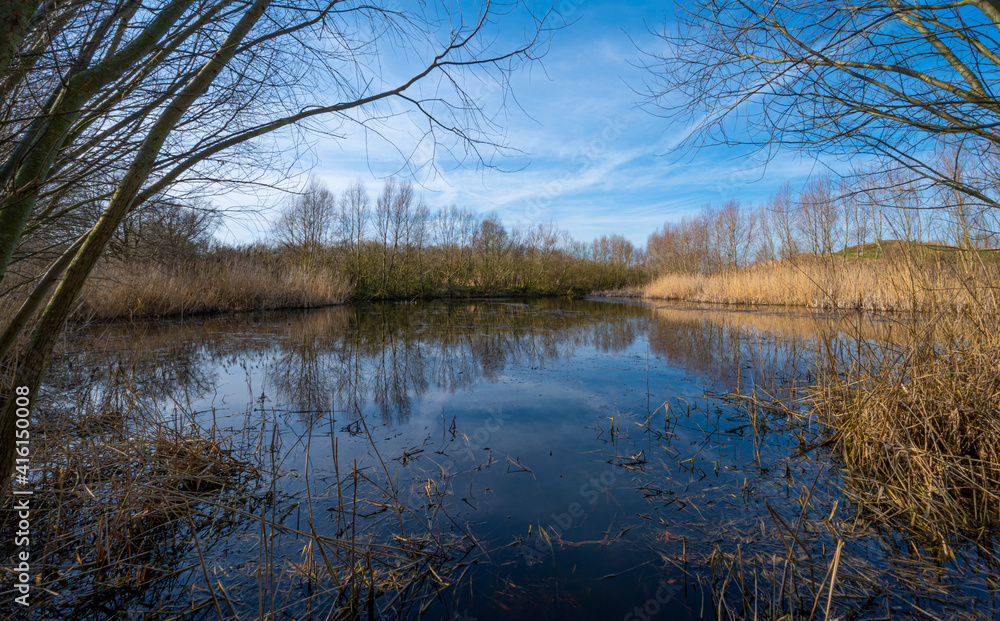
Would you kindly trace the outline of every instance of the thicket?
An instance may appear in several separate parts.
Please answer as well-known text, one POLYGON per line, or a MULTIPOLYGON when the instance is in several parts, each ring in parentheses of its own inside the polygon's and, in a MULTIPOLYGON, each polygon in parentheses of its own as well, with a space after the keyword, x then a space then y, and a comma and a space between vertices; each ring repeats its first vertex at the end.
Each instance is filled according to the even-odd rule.
POLYGON ((409 183, 390 178, 373 201, 363 183, 354 182, 339 195, 315 178, 283 205, 265 241, 239 247, 213 245, 210 240, 218 220, 202 217, 199 206, 153 206, 120 229, 113 254, 105 259, 82 297, 76 316, 82 319, 185 314, 203 312, 328 305, 352 299, 380 300, 482 296, 584 295, 592 291, 638 285, 647 280, 643 253, 621 235, 603 236, 588 243, 579 242, 550 223, 509 227, 494 214, 481 215, 453 204, 432 211, 409 183))

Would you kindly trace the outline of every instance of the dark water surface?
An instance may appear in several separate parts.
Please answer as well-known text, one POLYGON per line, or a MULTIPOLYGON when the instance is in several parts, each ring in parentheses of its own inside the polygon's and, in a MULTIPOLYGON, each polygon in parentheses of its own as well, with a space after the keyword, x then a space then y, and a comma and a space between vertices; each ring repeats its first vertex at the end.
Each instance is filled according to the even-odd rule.
MULTIPOLYGON (((915 560, 934 556, 891 530, 848 536, 863 529, 859 517, 840 490, 837 464, 822 448, 803 452, 806 431, 797 425, 754 425, 747 412, 711 395, 761 385, 780 389, 784 380, 806 380, 814 356, 834 349, 838 333, 859 327, 855 318, 561 299, 536 301, 479 301, 353 306, 301 312, 100 326, 78 332, 54 366, 48 391, 63 398, 96 399, 115 369, 132 369, 137 392, 178 425, 191 420, 234 433, 253 429, 278 475, 261 479, 262 511, 293 528, 331 538, 370 537, 392 541, 400 526, 391 509, 354 515, 353 531, 338 518, 338 481, 355 466, 426 517, 424 527, 454 544, 446 587, 416 605, 381 608, 380 616, 437 619, 675 619, 718 618, 710 586, 732 593, 734 582, 773 591, 792 534, 808 494, 809 544, 792 553, 825 571, 838 538, 844 538, 843 586, 875 595, 850 600, 843 609, 863 618, 948 617, 964 610, 991 619, 994 596, 987 571, 975 561, 936 560, 934 579, 949 595, 939 598, 884 573, 904 575, 915 560)), ((275 538, 268 563, 262 561, 259 524, 249 517, 244 525, 202 534, 205 558, 247 619, 259 611, 260 574, 266 566, 286 607, 284 618, 325 618, 335 604, 298 572, 309 538, 287 534, 275 538)), ((125 603, 134 610, 184 605, 207 594, 180 581, 125 603)), ((737 598, 729 614, 753 606, 737 598)), ((405 520, 408 537, 423 526, 405 520)), ((885 328, 867 322, 872 339, 885 328)), ((186 579, 195 584, 203 575, 193 569, 186 579)), ((814 618, 824 618, 824 596, 814 618)))

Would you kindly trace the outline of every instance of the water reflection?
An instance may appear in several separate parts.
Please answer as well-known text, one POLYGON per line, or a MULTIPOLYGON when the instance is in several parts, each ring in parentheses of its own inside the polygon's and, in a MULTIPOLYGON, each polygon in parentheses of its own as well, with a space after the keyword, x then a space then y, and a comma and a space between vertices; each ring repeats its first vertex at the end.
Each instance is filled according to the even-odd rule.
MULTIPOLYGON (((585 300, 551 299, 527 303, 508 301, 366 305, 301 312, 95 327, 72 335, 54 367, 47 390, 50 398, 96 400, 117 368, 137 368, 135 391, 167 417, 176 402, 222 425, 274 426, 272 437, 291 433, 279 456, 284 471, 305 471, 304 446, 323 435, 330 441, 313 443, 309 463, 316 482, 309 497, 322 515, 335 493, 322 485, 351 464, 387 472, 419 507, 430 480, 441 480, 450 515, 475 536, 488 559, 467 575, 468 589, 441 598, 437 619, 462 610, 483 621, 522 615, 538 618, 620 618, 655 594, 664 580, 683 580, 685 574, 671 563, 751 541, 771 552, 783 553, 779 539, 762 535, 773 514, 793 525, 802 511, 795 498, 804 483, 835 480, 823 460, 796 453, 798 439, 749 423, 743 412, 715 403, 701 410, 657 409, 662 402, 706 404, 705 393, 796 379, 853 342, 837 336, 861 334, 854 342, 897 339, 906 331, 895 322, 850 315, 740 311, 673 304, 611 304, 585 300), (341 433, 362 417, 374 429, 371 440, 341 433), (376 442, 386 459, 372 458, 376 442), (553 525, 561 528, 551 543, 553 525)), ((299 529, 305 488, 297 475, 275 484, 274 511, 299 529)), ((664 604, 664 612, 695 619, 704 594, 693 586, 664 604)), ((310 526, 331 537, 341 537, 344 526, 317 518, 310 526)), ((832 484, 813 495, 835 509, 843 497, 832 484)))
POLYGON ((621 352, 649 329, 650 310, 639 306, 615 306, 611 313, 594 314, 598 303, 581 300, 548 300, 532 304, 512 302, 470 302, 450 304, 394 304, 331 308, 301 313, 276 313, 261 317, 231 317, 181 322, 151 322, 139 325, 107 325, 76 333, 56 363, 48 384, 52 392, 64 395, 92 391, 98 392, 117 364, 143 368, 141 392, 152 400, 194 403, 235 387, 241 367, 246 375, 255 367, 266 371, 266 386, 262 386, 264 400, 307 417, 333 410, 349 414, 372 408, 384 422, 404 422, 410 418, 415 403, 431 388, 453 394, 484 382, 497 382, 511 365, 545 367, 569 358, 581 347, 592 347, 603 352, 621 352))

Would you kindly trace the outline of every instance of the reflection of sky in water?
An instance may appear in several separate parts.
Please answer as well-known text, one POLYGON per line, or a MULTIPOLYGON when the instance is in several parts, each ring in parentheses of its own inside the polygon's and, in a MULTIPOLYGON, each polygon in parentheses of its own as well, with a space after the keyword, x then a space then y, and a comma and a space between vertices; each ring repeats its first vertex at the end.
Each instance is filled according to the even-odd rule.
MULTIPOLYGON (((407 498, 418 504, 425 481, 452 472, 448 508, 479 540, 489 559, 472 569, 464 586, 433 609, 431 618, 444 618, 457 609, 481 620, 516 618, 621 618, 654 595, 664 579, 683 584, 683 573, 661 555, 677 557, 682 537, 689 555, 710 551, 727 526, 754 527, 767 512, 762 499, 768 495, 781 513, 795 519, 790 481, 756 467, 751 437, 730 408, 703 408, 705 390, 724 390, 749 379, 757 368, 773 375, 791 375, 837 326, 835 319, 724 313, 567 300, 545 300, 531 304, 487 301, 347 307, 297 313, 101 327, 79 336, 54 367, 50 387, 76 396, 100 392, 109 356, 126 366, 135 365, 142 393, 168 412, 175 401, 224 427, 261 426, 261 420, 276 420, 282 443, 280 485, 289 504, 305 495, 303 471, 307 444, 316 529, 322 534, 335 535, 327 510, 334 502, 331 438, 338 439, 341 472, 352 460, 375 470, 378 464, 367 438, 349 433, 362 413, 383 457, 407 498), (641 451, 647 461, 643 471, 615 465, 641 451), (563 540, 554 551, 540 542, 539 527, 563 540), (612 443, 612 416, 620 432, 612 443), (746 481, 759 492, 747 496, 746 481), (670 404, 670 419, 658 407, 670 404)), ((674 590, 657 617, 698 616, 703 594, 688 584, 687 596, 674 590)), ((766 438, 765 462, 786 457, 794 442, 772 432, 766 438)), ((817 468, 809 458, 791 460, 803 480, 817 468)), ((301 504, 286 520, 303 523, 301 504)))

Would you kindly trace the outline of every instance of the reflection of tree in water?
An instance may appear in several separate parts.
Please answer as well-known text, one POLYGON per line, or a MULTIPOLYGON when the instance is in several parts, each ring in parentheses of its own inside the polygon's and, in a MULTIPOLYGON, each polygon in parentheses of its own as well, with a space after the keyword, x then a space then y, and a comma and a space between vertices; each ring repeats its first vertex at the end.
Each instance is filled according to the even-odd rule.
POLYGON ((118 326, 103 326, 99 333, 73 338, 57 352, 46 378, 43 400, 67 407, 80 407, 100 403, 109 383, 115 378, 127 377, 129 391, 148 403, 173 404, 187 404, 212 391, 217 382, 217 368, 212 363, 214 356, 199 338, 192 337, 198 330, 169 331, 169 347, 163 344, 163 331, 152 326, 124 331, 118 326))
POLYGON ((477 383, 498 381, 511 364, 541 366, 570 355, 581 345, 610 340, 628 345, 639 331, 637 325, 649 311, 637 308, 612 319, 593 310, 608 308, 590 302, 563 300, 529 304, 504 302, 474 302, 408 305, 371 305, 352 309, 350 326, 328 352, 337 367, 338 411, 359 412, 369 399, 382 420, 405 420, 411 415, 415 401, 432 387, 452 393, 469 388, 477 383))
POLYGON ((823 348, 838 327, 832 319, 789 315, 670 307, 651 309, 641 306, 562 299, 545 299, 530 303, 497 301, 349 306, 303 312, 98 327, 71 340, 54 366, 48 382, 50 392, 69 398, 94 398, 114 372, 114 365, 135 365, 136 391, 156 403, 189 402, 211 394, 225 377, 239 377, 250 365, 267 364, 267 377, 279 405, 306 416, 324 413, 332 407, 351 418, 370 407, 385 421, 407 420, 419 398, 433 388, 451 393, 466 390, 481 382, 497 382, 512 364, 542 367, 571 356, 579 347, 593 347, 601 351, 623 351, 648 330, 651 353, 729 386, 746 367, 801 368, 801 362, 823 348))
POLYGON ((306 314, 296 317, 285 325, 286 336, 278 341, 279 346, 271 364, 269 378, 275 389, 278 399, 289 406, 293 411, 304 413, 321 413, 328 410, 339 387, 336 382, 338 368, 325 353, 342 337, 349 322, 348 314, 339 308, 327 312, 306 314))
POLYGON ((649 308, 564 299, 548 299, 529 303, 502 301, 468 301, 448 303, 382 304, 330 308, 315 311, 102 327, 69 343, 63 362, 55 366, 49 385, 62 391, 81 381, 79 370, 94 367, 105 370, 86 380, 95 390, 108 379, 108 357, 138 368, 144 396, 167 403, 170 398, 187 401, 212 394, 223 381, 241 376, 249 367, 265 364, 277 404, 305 416, 322 414, 332 407, 350 417, 370 407, 385 421, 407 420, 419 399, 432 389, 456 393, 482 382, 498 382, 512 365, 543 367, 571 356, 578 348, 587 346, 606 351, 622 351, 648 328, 649 308))
POLYGON ((662 320, 662 311, 657 313, 657 320, 651 321, 649 337, 650 352, 694 373, 720 381, 727 381, 732 370, 739 367, 741 349, 739 348, 740 326, 727 326, 714 322, 703 314, 684 314, 672 320, 662 320))

